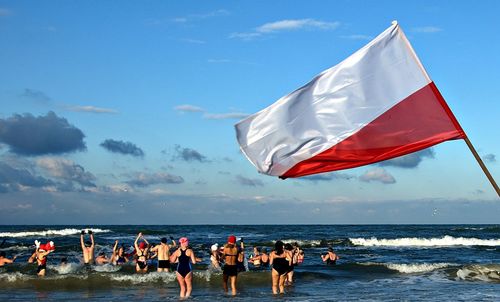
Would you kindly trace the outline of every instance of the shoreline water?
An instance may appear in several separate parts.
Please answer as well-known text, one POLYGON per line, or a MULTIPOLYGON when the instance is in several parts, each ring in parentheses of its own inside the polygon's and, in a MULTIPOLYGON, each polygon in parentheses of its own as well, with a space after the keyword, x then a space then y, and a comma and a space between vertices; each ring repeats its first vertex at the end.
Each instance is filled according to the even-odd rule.
MULTIPOLYGON (((171 225, 97 225, 93 226, 96 242, 96 254, 100 251, 110 254, 112 242, 117 239, 130 245, 138 232, 142 231, 150 241, 157 243, 161 237, 172 235, 176 238, 188 236, 195 252, 203 261, 195 266, 195 273, 192 299, 198 301, 221 299, 226 297, 222 290, 221 272, 208 270, 209 250, 212 243, 223 244, 229 233, 245 238, 247 259, 254 245, 271 249, 275 240, 279 239, 289 242, 298 242, 307 254, 304 263, 295 269, 296 283, 280 298, 289 301, 374 300, 378 301, 401 300, 435 301, 450 300, 464 301, 471 300, 500 301, 500 225, 453 225, 245 225, 191 225, 187 226, 171 225), (331 245, 342 258, 335 267, 326 267, 319 257, 331 245)), ((5 241, 0 251, 4 251, 10 256, 16 254, 20 256, 14 264, 0 268, 0 300, 21 301, 39 299, 48 300, 86 299, 96 301, 113 301, 127 298, 148 301, 178 300, 178 286, 174 273, 157 273, 153 262, 149 273, 142 275, 136 274, 132 265, 122 267, 104 266, 84 269, 80 262, 79 231, 82 226, 0 226, 0 239, 5 241), (25 263, 35 239, 56 241, 56 251, 49 256, 47 276, 42 279, 35 276, 36 266, 25 263), (67 257, 71 268, 65 271, 57 269, 61 257, 67 257)), ((269 271, 254 270, 250 264, 250 271, 240 273, 238 283, 239 294, 233 300, 273 301, 269 271)))

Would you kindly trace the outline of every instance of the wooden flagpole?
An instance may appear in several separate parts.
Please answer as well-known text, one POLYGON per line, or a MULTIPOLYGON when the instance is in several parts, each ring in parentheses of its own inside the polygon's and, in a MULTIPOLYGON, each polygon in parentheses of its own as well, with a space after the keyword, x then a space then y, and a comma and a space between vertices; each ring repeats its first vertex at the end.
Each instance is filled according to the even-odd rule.
POLYGON ((466 135, 464 139, 464 140, 476 159, 483 171, 494 188, 499 197, 500 197, 500 190, 494 179, 490 173, 487 168, 470 141, 466 135))

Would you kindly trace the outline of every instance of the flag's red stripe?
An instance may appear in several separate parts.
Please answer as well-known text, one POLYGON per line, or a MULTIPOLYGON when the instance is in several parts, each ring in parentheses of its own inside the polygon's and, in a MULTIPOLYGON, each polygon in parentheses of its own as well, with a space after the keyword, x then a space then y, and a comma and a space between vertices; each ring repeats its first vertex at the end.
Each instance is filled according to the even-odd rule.
POLYGON ((333 147, 311 158, 297 164, 286 172, 281 178, 296 177, 325 172, 352 168, 377 162, 404 155, 432 146, 447 140, 465 138, 465 134, 433 82, 424 87, 400 102, 356 133, 333 147))

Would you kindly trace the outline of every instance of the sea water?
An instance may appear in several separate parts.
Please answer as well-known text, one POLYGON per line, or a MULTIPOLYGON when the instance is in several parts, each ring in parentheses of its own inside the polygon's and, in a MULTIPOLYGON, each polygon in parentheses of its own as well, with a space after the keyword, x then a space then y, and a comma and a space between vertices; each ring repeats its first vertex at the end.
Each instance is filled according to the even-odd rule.
POLYGON ((204 260, 194 266, 192 301, 211 301, 215 300, 246 301, 349 301, 357 300, 380 301, 500 301, 500 225, 235 225, 168 225, 162 226, 140 225, 114 226, 0 226, 0 251, 5 251, 8 257, 19 256, 14 263, 0 268, 0 301, 48 300, 53 301, 84 300, 99 301, 177 301, 179 289, 175 273, 157 273, 154 261, 147 274, 136 274, 133 263, 122 266, 105 265, 85 269, 81 263, 80 230, 90 227, 94 233, 96 245, 96 255, 101 251, 110 256, 115 239, 128 248, 132 245, 138 232, 142 232, 149 242, 158 243, 162 237, 188 237, 195 254, 204 260), (246 258, 251 254, 254 246, 272 249, 276 240, 299 244, 306 254, 304 262, 295 268, 295 283, 287 288, 284 295, 273 296, 271 289, 271 274, 269 270, 256 270, 249 262, 248 271, 238 274, 238 296, 230 297, 222 291, 222 272, 208 268, 210 246, 215 243, 223 245, 231 233, 244 240, 246 258), (26 261, 33 252, 35 239, 45 242, 53 240, 57 250, 48 256, 48 268, 45 278, 36 277, 36 264, 30 264, 26 261), (326 266, 319 256, 325 253, 332 246, 340 258, 336 266, 326 266), (68 258, 68 266, 59 266, 62 257, 68 258))

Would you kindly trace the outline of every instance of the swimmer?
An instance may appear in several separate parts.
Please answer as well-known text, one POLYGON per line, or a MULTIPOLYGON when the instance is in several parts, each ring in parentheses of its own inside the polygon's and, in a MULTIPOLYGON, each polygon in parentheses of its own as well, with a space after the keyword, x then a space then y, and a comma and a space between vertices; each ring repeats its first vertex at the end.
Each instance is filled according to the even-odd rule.
POLYGON ((333 248, 329 247, 328 250, 327 254, 323 255, 321 255, 322 260, 328 265, 335 265, 337 260, 341 258, 333 251, 333 248))
POLYGON ((170 262, 173 263, 178 262, 176 274, 177 278, 180 288, 180 298, 186 298, 190 297, 192 290, 192 281, 193 271, 192 264, 196 264, 197 259, 194 254, 193 250, 189 246, 189 241, 187 237, 183 237, 179 239, 180 246, 170 257, 170 262))
POLYGON ((102 265, 110 262, 110 259, 106 257, 105 253, 102 250, 98 255, 95 260, 95 263, 98 265, 102 265))
POLYGON ((267 250, 266 248, 262 248, 260 252, 261 260, 261 266, 264 268, 268 268, 269 266, 269 261, 270 261, 268 253, 267 255, 267 250))
POLYGON ((260 248, 256 246, 253 249, 253 254, 248 261, 252 263, 256 268, 260 267, 261 263, 261 257, 262 257, 260 252, 260 248))
POLYGON ((88 241, 84 242, 85 229, 81 231, 80 241, 83 254, 83 260, 85 265, 95 264, 94 263, 94 253, 95 245, 94 241, 93 232, 90 230, 87 231, 90 237, 90 241, 88 241))
POLYGON ((171 248, 176 246, 176 243, 172 236, 170 236, 171 242, 172 240, 172 245, 169 245, 166 238, 162 238, 160 244, 155 246, 151 249, 151 251, 156 253, 158 258, 158 267, 157 271, 160 272, 169 272, 170 270, 170 250, 171 248))
POLYGON ((219 250, 218 244, 216 243, 211 246, 211 254, 210 258, 211 262, 211 265, 213 268, 220 269, 220 264, 221 256, 219 250))
POLYGON ((114 265, 121 265, 126 263, 130 260, 125 256, 123 246, 118 247, 119 240, 116 240, 114 245, 112 254, 111 261, 114 265))
POLYGON ((297 264, 298 252, 297 248, 294 248, 290 243, 286 243, 288 244, 285 244, 285 248, 288 252, 289 255, 286 259, 291 258, 291 263, 289 267, 285 284, 290 286, 293 282, 294 268, 297 264))
POLYGON ((144 238, 142 233, 139 233, 134 243, 134 245, 136 252, 137 259, 136 262, 136 272, 142 273, 146 273, 148 269, 148 264, 147 266, 149 244, 147 240, 144 238), (143 241, 138 244, 138 242, 141 237, 143 241))
POLYGON ((270 263, 272 266, 272 288, 273 294, 278 294, 278 287, 279 289, 279 293, 284 294, 285 282, 287 278, 287 273, 289 272, 289 268, 292 264, 292 257, 290 253, 284 249, 284 243, 279 240, 275 244, 275 248, 270 254, 270 263))
POLYGON ((14 262, 16 260, 17 256, 15 256, 11 259, 7 258, 6 255, 5 251, 1 251, 0 254, 0 267, 4 266, 5 264, 9 264, 14 262))
POLYGON ((46 271, 47 255, 54 251, 55 250, 54 245, 52 241, 42 246, 38 240, 35 240, 35 246, 36 248, 34 253, 32 254, 28 260, 29 263, 33 263, 36 259, 38 265, 37 270, 37 275, 41 277, 45 276, 46 271))
POLYGON ((228 280, 230 281, 231 287, 232 295, 236 295, 237 291, 236 285, 237 283, 237 276, 238 272, 237 263, 243 261, 244 255, 236 246, 236 236, 232 235, 228 237, 227 243, 224 247, 222 258, 224 259, 223 276, 223 287, 225 292, 228 293, 228 280))

